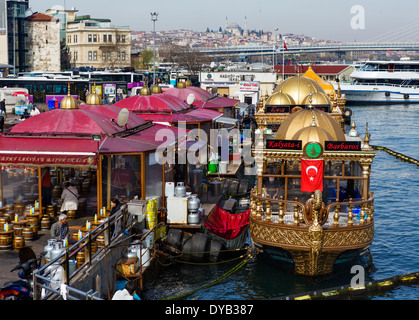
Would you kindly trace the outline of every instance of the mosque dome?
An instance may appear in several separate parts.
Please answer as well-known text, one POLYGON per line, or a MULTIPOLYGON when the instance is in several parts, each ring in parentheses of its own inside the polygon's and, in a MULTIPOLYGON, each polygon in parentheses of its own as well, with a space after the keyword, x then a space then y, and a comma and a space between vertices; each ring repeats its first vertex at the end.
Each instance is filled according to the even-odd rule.
POLYGON ((322 92, 317 92, 315 93, 310 95, 304 98, 302 104, 305 105, 311 105, 309 104, 316 105, 331 105, 331 102, 327 96, 326 93, 322 92))
POLYGON ((60 109, 78 109, 78 104, 77 100, 73 97, 71 96, 70 89, 70 84, 68 84, 68 93, 66 97, 62 100, 60 105, 60 109))
POLYGON ((273 105, 295 105, 295 102, 293 98, 289 95, 280 91, 278 92, 276 92, 269 97, 266 102, 267 107, 268 106, 273 105))
POLYGON ((303 100, 311 94, 313 97, 317 93, 325 93, 321 86, 313 80, 303 76, 299 75, 295 76, 289 78, 282 82, 279 86, 274 92, 281 92, 287 94, 292 97, 296 105, 305 105, 303 100))
POLYGON ((151 93, 153 94, 162 93, 162 90, 160 86, 158 85, 153 85, 151 89, 151 93))
POLYGON ((86 104, 91 105, 102 105, 103 103, 102 98, 95 92, 93 93, 88 95, 86 99, 86 104))
POLYGON ((151 93, 150 89, 146 86, 142 87, 140 91, 140 95, 150 95, 151 93))
POLYGON ((339 124, 328 114, 320 110, 310 108, 299 111, 287 117, 278 130, 276 135, 276 139, 291 140, 302 140, 296 137, 311 137, 316 142, 318 138, 324 142, 322 138, 326 137, 331 141, 346 141, 345 135, 339 124), (314 127, 310 129, 305 129, 308 127, 314 127), (325 135, 323 131, 328 134, 325 135), (315 126, 312 124, 315 123, 315 126))
POLYGON ((178 88, 186 88, 186 86, 185 82, 178 82, 177 87, 178 88))

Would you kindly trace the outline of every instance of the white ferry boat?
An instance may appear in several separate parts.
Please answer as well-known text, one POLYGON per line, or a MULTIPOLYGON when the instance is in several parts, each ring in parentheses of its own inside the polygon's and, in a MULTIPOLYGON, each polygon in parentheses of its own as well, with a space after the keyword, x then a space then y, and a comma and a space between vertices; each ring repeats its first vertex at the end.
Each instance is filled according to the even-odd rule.
POLYGON ((401 60, 399 61, 368 61, 360 68, 355 70, 350 76, 353 82, 349 83, 340 83, 341 92, 346 95, 347 104, 385 104, 408 103, 419 103, 419 61, 401 60))

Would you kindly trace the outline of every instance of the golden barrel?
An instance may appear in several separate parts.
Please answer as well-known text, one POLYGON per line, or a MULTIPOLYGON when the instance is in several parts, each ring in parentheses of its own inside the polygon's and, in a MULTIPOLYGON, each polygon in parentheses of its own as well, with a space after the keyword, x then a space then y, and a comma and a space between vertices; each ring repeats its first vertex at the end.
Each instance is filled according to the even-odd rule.
POLYGON ((41 220, 41 230, 49 230, 51 226, 50 217, 46 215, 44 215, 41 220))
POLYGON ((4 214, 6 210, 6 208, 4 207, 0 207, 0 216, 4 215, 4 214))
POLYGON ((4 230, 4 225, 10 221, 8 217, 0 217, 0 230, 4 230))
POLYGON ((73 220, 76 219, 77 213, 77 211, 75 210, 68 210, 67 212, 67 216, 69 220, 73 220))
POLYGON ((32 241, 33 239, 33 230, 31 226, 23 228, 22 232, 23 238, 24 236, 25 241, 32 241))
POLYGON ((28 223, 29 226, 32 230, 33 234, 33 238, 37 237, 38 235, 38 224, 36 223, 37 224, 28 223))
POLYGON ((54 186, 54 187, 52 191, 52 195, 54 199, 57 199, 61 197, 61 187, 58 185, 54 186))
POLYGON ((18 236, 22 235, 23 229, 23 225, 19 224, 13 224, 14 235, 16 236, 20 235, 18 236))
POLYGON ((15 204, 14 208, 14 212, 21 215, 22 214, 23 214, 25 208, 25 204, 23 203, 18 203, 20 204, 15 204))
POLYGON ((15 250, 19 250, 25 247, 25 240, 24 236, 20 235, 15 235, 13 238, 13 246, 15 250))
POLYGON ((84 264, 85 260, 85 253, 83 251, 79 251, 76 256, 76 267, 77 269, 81 267, 84 264))
POLYGON ((11 232, 7 232, 9 233, 1 233, 0 236, 0 251, 7 251, 12 250, 13 242, 13 233, 11 232))

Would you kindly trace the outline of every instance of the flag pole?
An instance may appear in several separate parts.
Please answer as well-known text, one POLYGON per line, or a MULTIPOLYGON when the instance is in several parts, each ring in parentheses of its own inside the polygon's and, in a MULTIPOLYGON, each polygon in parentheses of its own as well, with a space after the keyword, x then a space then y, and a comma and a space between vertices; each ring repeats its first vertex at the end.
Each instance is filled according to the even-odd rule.
MULTIPOLYGON (((285 65, 284 63, 285 49, 284 45, 283 46, 282 44, 282 49, 283 53, 282 58, 283 61, 282 62, 283 67, 282 74, 282 81, 284 81, 285 65)), ((283 45, 284 43, 284 42, 283 40, 283 45)))

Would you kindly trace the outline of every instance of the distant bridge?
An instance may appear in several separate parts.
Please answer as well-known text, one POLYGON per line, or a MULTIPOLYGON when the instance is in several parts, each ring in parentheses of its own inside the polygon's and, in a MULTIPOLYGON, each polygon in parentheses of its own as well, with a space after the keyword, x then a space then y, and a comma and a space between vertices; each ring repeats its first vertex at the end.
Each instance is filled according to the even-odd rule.
POLYGON ((275 47, 266 45, 262 46, 253 45, 239 46, 234 46, 215 48, 196 48, 201 52, 214 57, 234 57, 243 56, 278 55, 287 54, 316 53, 333 52, 341 55, 349 52, 372 51, 419 51, 419 42, 392 42, 362 43, 355 42, 351 43, 341 43, 324 45, 296 46, 287 46, 288 50, 284 50, 282 43, 277 51, 275 47))

